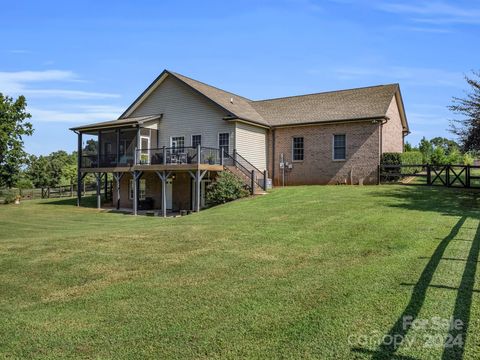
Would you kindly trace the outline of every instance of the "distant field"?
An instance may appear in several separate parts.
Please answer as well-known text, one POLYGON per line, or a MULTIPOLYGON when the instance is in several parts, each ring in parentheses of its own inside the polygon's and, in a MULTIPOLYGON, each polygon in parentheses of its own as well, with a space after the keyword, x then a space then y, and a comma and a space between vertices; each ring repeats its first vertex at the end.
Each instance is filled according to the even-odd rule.
POLYGON ((238 201, 181 218, 169 219, 124 215, 73 206, 75 199, 60 199, 24 201, 21 205, 0 205, 0 358, 210 358, 429 359, 480 359, 480 285, 478 267, 480 243, 480 192, 434 187, 385 185, 381 186, 308 186, 277 189, 267 195, 238 201), (459 333, 445 328, 437 329, 401 328, 404 316, 423 319, 455 317, 468 326, 465 346, 443 349, 443 343, 447 336, 456 338, 459 333), (413 340, 395 349, 389 345, 380 346, 374 342, 385 335, 401 335, 413 340))

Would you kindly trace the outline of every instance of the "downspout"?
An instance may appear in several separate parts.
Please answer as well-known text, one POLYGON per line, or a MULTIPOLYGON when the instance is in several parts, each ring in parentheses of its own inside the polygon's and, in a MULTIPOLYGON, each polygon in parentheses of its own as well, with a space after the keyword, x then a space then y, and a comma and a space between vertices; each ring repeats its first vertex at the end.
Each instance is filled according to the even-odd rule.
POLYGON ((276 131, 274 127, 272 130, 272 185, 274 184, 275 180, 275 142, 275 137, 276 131))

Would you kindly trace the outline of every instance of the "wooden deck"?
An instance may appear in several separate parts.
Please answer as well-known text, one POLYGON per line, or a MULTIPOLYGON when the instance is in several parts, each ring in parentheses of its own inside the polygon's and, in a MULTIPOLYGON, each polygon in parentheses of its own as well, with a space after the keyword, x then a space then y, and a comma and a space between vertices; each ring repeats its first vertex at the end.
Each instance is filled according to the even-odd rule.
POLYGON ((194 171, 198 170, 219 171, 223 171, 224 169, 223 165, 197 164, 158 164, 148 165, 144 164, 142 165, 138 165, 115 167, 104 167, 82 168, 80 170, 81 173, 105 173, 122 172, 145 171, 194 171))

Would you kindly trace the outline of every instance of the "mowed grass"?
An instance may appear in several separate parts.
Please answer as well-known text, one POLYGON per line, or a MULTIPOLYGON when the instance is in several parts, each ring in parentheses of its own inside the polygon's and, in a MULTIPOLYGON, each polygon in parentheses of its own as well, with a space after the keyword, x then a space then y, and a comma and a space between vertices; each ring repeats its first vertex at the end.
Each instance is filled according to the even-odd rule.
POLYGON ((332 186, 294 187, 274 190, 268 195, 234 202, 185 217, 166 219, 100 212, 92 208, 76 208, 73 200, 30 201, 19 205, 0 206, 0 358, 225 358, 418 359, 457 358, 474 359, 480 357, 480 292, 478 267, 480 203, 480 193, 458 189, 387 185, 366 187, 332 186), (453 330, 398 327, 403 315, 419 319, 456 317, 462 320, 467 328, 464 347, 443 348, 443 340, 449 335, 456 336, 453 330), (388 334, 408 336, 415 341, 396 347, 378 345, 378 339, 388 334))

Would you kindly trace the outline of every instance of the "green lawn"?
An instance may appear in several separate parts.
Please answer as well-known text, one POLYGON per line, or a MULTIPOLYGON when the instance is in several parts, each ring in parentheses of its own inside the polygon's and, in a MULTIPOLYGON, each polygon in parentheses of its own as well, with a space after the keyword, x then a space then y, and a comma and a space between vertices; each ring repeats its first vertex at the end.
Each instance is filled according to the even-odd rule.
POLYGON ((458 189, 387 185, 364 187, 334 186, 295 187, 275 190, 269 195, 239 201, 181 218, 167 219, 100 212, 92 208, 75 208, 72 200, 34 201, 0 207, 0 358, 202 358, 441 359, 480 358, 480 293, 478 265, 480 244, 480 193, 458 189), (455 338, 458 331, 445 328, 402 328, 403 317, 409 315, 416 319, 459 318, 467 328, 465 347, 442 349, 447 333, 455 338), (384 335, 405 335, 413 342, 396 348, 374 343, 384 335))

